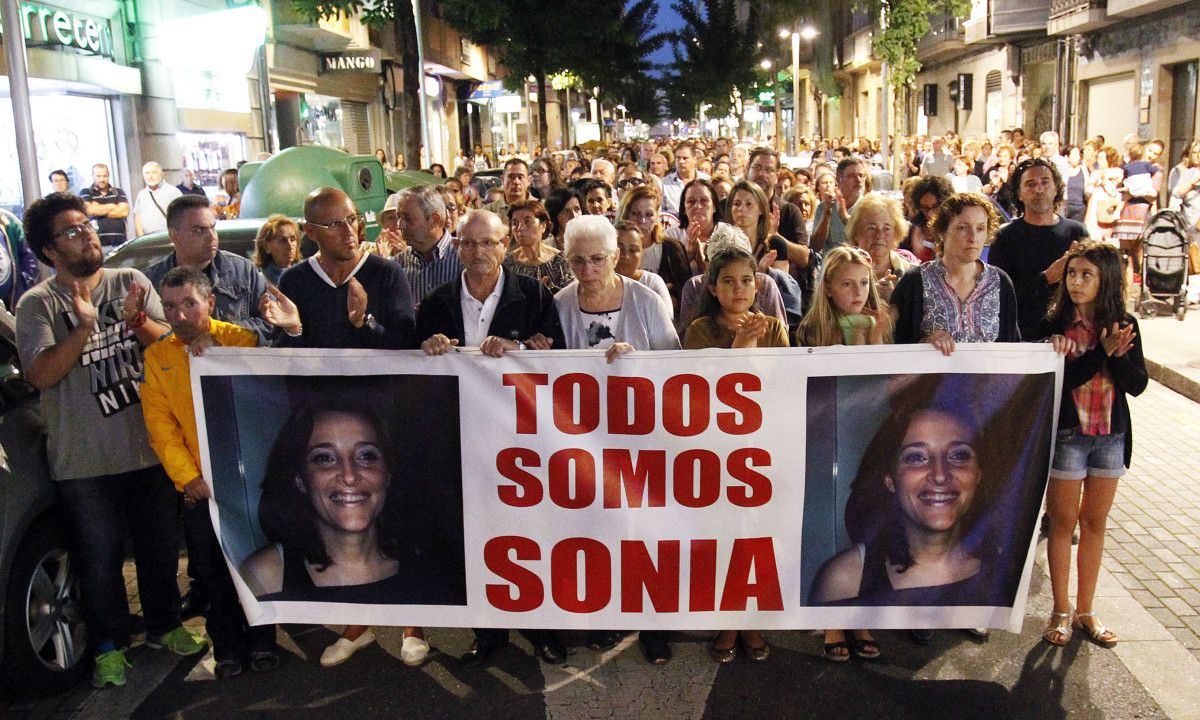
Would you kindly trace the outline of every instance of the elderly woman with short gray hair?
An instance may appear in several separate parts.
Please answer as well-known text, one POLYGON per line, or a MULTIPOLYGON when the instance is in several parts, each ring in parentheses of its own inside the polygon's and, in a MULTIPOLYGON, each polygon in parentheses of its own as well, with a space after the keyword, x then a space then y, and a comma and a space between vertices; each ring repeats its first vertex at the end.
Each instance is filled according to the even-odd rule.
POLYGON ((584 216, 573 219, 567 227, 564 242, 564 254, 577 279, 556 294, 555 299, 567 346, 572 349, 606 349, 609 363, 619 355, 634 349, 645 350, 680 349, 680 343, 669 312, 655 292, 644 285, 620 276, 615 269, 619 253, 615 227, 603 216, 584 216))

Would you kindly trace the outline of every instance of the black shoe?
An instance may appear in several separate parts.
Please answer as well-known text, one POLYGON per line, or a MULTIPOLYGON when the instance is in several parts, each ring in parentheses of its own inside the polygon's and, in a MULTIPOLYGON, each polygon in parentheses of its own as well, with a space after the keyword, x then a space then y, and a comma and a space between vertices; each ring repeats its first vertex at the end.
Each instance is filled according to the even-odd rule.
POLYGON ((555 633, 547 633, 547 637, 539 639, 542 641, 534 644, 534 650, 536 655, 543 661, 549 664, 556 665, 561 665, 565 663, 567 659, 567 649, 555 633))
POLYGON ((243 674, 243 666, 239 659, 225 659, 217 662, 215 669, 215 675, 217 679, 228 679, 243 674))
POLYGON ((606 651, 611 649, 621 642, 629 633, 625 631, 598 630, 589 632, 587 643, 589 648, 599 651, 606 651))
POLYGON ((908 630, 910 638, 915 644, 922 645, 928 645, 932 640, 934 636, 934 630, 924 629, 922 630, 908 630))
POLYGON ((652 633, 642 632, 639 637, 643 654, 648 662, 653 665, 660 666, 667 664, 672 656, 672 651, 664 633, 652 633))
POLYGON ((463 667, 479 667, 487 664, 490 659, 495 653, 504 643, 490 638, 477 638, 472 643, 470 647, 462 656, 461 660, 463 667))
POLYGON ((187 593, 181 598, 180 609, 180 617, 184 620, 192 618, 204 614, 208 610, 210 603, 209 598, 194 590, 187 593))
POLYGON ((251 669, 256 672, 262 672, 272 670, 278 667, 280 663, 280 659, 276 650, 256 650, 249 653, 251 669))

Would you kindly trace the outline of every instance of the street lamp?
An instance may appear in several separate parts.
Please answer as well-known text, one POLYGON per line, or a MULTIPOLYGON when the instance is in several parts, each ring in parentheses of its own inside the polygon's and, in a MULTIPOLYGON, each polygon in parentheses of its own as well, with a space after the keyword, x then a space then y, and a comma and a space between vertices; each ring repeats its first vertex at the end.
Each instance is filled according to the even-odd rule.
POLYGON ((790 37, 792 54, 793 102, 794 106, 793 139, 793 153, 798 153, 800 148, 801 127, 806 120, 806 105, 803 101, 799 72, 799 63, 800 43, 801 39, 810 42, 815 39, 819 32, 816 28, 810 25, 806 25, 798 30, 786 29, 781 29, 780 34, 781 39, 790 37))

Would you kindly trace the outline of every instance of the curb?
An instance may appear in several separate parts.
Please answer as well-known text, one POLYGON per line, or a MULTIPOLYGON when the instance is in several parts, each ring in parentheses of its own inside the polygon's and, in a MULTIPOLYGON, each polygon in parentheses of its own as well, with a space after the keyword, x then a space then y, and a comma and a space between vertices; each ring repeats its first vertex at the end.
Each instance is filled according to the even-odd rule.
POLYGON ((1183 395, 1193 401, 1200 403, 1200 383, 1190 378, 1169 366, 1160 363, 1146 356, 1144 359, 1149 377, 1176 392, 1183 395))

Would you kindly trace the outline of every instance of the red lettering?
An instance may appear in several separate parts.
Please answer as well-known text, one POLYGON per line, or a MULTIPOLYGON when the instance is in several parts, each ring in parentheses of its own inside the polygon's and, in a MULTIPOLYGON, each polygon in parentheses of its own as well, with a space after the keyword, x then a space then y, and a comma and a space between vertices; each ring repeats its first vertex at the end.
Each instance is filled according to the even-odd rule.
POLYGON ((709 385, 703 377, 692 374, 671 376, 663 385, 662 423, 665 430, 674 435, 684 437, 700 434, 707 428, 709 417, 709 385), (687 402, 687 416, 685 419, 683 405, 686 394, 687 402))
POLYGON ((716 540, 692 540, 690 544, 689 610, 695 612, 713 611, 715 607, 716 558, 717 544, 716 540))
POLYGON ((673 489, 676 502, 685 507, 698 508, 710 506, 718 501, 721 491, 721 458, 712 451, 700 449, 682 451, 674 460, 673 489), (699 472, 694 472, 696 464, 699 464, 699 472))
POLYGON ((649 378, 633 377, 609 376, 607 387, 607 400, 608 430, 609 434, 642 435, 651 433, 655 425, 655 385, 649 378), (633 419, 629 418, 630 406, 633 410, 633 419), (632 391, 632 406, 629 398, 632 391))
POLYGON ((542 487, 538 478, 520 467, 540 467, 540 458, 537 452, 527 448, 506 448, 497 455, 496 462, 497 470, 502 477, 512 481, 516 485, 498 485, 497 490, 498 498, 507 505, 514 507, 531 507, 541 502, 543 495, 542 487))
POLYGON ((755 597, 758 611, 781 611, 783 607, 778 575, 775 559, 772 537, 735 539, 720 605, 721 611, 746 611, 749 597, 755 597), (752 572, 754 576, 754 582, 749 581, 752 572))
POLYGON ((737 486, 730 487, 727 492, 727 497, 733 505, 741 507, 756 507, 766 504, 772 496, 772 485, 770 479, 750 467, 771 467, 771 458, 769 452, 760 448, 741 448, 732 452, 727 459, 727 471, 731 478, 744 483, 745 487, 737 486))
POLYGON ((656 568, 644 544, 639 541, 621 541, 621 608, 623 612, 641 612, 643 608, 643 587, 655 611, 660 612, 679 612, 680 557, 680 540, 658 541, 658 564, 656 568))
POLYGON ((599 611, 607 605, 611 597, 611 559, 608 549, 599 541, 589 538, 566 538, 556 544, 551 553, 551 580, 552 596, 557 606, 569 612, 580 613, 590 613, 599 611), (578 598, 579 574, 578 557, 582 553, 583 557, 584 595, 578 598))
POLYGON ((588 452, 580 448, 568 448, 554 452, 549 459, 549 498, 558 506, 569 509, 582 509, 592 504, 596 496, 596 470, 593 456, 588 452), (570 470, 574 464, 574 473, 570 470))
POLYGON ((538 608, 544 600, 544 590, 539 578, 535 573, 520 565, 516 561, 540 561, 540 549, 537 543, 528 538, 517 536, 501 536, 489 540, 484 547, 485 567, 508 583, 504 584, 486 584, 486 597, 492 606, 505 612, 526 612, 538 608), (515 561, 511 558, 515 554, 515 561))
POLYGON ((503 375, 503 385, 516 387, 515 396, 516 430, 518 434, 537 434, 536 387, 548 384, 548 375, 543 373, 508 373, 503 375))
POLYGON ((594 377, 581 373, 569 373, 556 379, 553 386, 554 420, 557 428, 567 434, 585 434, 593 431, 599 426, 599 383, 594 377), (578 405, 575 399, 576 387, 579 392, 578 405), (574 419, 578 408, 579 420, 574 419))
POLYGON ((635 466, 629 449, 605 449, 603 453, 604 495, 603 504, 605 508, 621 508, 625 503, 632 508, 643 507, 643 497, 647 507, 665 507, 665 451, 657 450, 637 451, 637 461, 635 466))
POLYGON ((762 426, 762 412, 759 404, 739 391, 739 387, 748 392, 761 392, 761 380, 758 376, 747 373, 733 373, 719 378, 716 388, 717 399, 735 412, 718 412, 716 416, 718 429, 728 434, 741 435, 755 432, 762 426))

